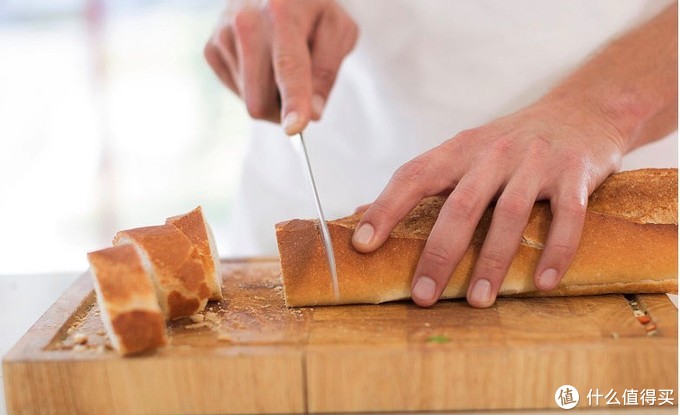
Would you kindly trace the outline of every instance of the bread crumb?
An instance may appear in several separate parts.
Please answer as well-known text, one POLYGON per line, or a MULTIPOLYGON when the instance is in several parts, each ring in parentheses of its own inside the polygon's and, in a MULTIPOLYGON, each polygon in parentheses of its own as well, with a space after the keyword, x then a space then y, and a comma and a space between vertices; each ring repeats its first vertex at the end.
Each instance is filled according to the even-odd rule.
POLYGON ((612 337, 612 338, 617 339, 621 338, 620 337, 619 333, 615 332, 613 332, 611 333, 612 337))
POLYGON ((77 344, 73 346, 72 350, 78 352, 82 352, 87 350, 87 348, 85 345, 81 344, 77 344))
POLYGON ((204 327, 208 327, 208 322, 200 322, 192 324, 190 324, 183 327, 186 329, 195 329, 204 327))
POLYGON ((219 318, 217 313, 213 312, 206 312, 205 315, 205 319, 210 322, 217 323, 215 322, 219 322, 219 318))
POLYGON ((219 342, 220 341, 233 342, 233 339, 230 334, 226 333, 220 333, 217 338, 219 342))
POLYGON ((82 345, 88 342, 88 338, 87 335, 81 332, 79 332, 74 335, 73 341, 75 344, 82 345))
POLYGON ((105 336, 106 335, 106 331, 103 329, 101 329, 97 331, 96 334, 101 336, 105 336))
POLYGON ((193 323, 199 323, 204 321, 205 320, 205 316, 201 314, 195 314, 189 317, 193 323))

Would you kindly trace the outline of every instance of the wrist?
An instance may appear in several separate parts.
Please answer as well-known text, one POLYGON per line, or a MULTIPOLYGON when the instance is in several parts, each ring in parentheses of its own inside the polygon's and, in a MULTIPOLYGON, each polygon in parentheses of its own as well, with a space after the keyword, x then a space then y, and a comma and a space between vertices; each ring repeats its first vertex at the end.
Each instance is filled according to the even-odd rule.
POLYGON ((575 111, 589 114, 591 119, 609 130, 608 136, 614 140, 624 154, 631 150, 639 145, 636 140, 645 123, 661 110, 655 101, 647 99, 641 94, 632 89, 613 88, 601 85, 596 89, 589 88, 588 92, 583 92, 583 89, 570 86, 559 87, 549 93, 541 101, 560 106, 566 111, 575 111))

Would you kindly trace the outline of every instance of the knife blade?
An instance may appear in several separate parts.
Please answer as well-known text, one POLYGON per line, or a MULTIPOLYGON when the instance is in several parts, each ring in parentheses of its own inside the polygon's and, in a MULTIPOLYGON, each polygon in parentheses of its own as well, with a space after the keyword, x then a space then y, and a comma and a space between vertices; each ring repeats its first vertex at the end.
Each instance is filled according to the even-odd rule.
POLYGON ((336 265, 333 247, 328 226, 326 222, 315 182, 313 173, 307 150, 304 141, 302 131, 296 135, 298 139, 292 138, 294 147, 300 159, 312 189, 319 221, 319 226, 330 273, 335 301, 339 301, 339 289, 336 265))

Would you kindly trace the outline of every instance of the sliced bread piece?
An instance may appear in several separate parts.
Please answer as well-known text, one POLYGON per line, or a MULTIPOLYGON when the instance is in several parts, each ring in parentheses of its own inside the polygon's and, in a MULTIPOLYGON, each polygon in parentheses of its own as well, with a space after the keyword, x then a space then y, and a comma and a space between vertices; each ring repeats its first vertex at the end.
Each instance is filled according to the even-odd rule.
POLYGON ((122 355, 129 355, 152 350, 167 344, 165 320, 157 300, 155 290, 148 272, 143 265, 142 260, 135 249, 129 244, 88 253, 88 259, 91 266, 90 272, 93 280, 102 321, 114 349, 122 355))
POLYGON ((223 300, 221 269, 220 267, 219 256, 213 234, 209 225, 200 206, 185 214, 167 218, 166 223, 176 227, 185 234, 198 250, 199 255, 202 260, 205 274, 209 276, 207 282, 211 292, 210 300, 223 300))
POLYGON ((143 227, 120 231, 116 235, 113 241, 114 245, 133 244, 149 269, 157 291, 160 306, 167 320, 172 320, 193 315, 197 312, 203 310, 211 293, 207 282, 213 277, 205 274, 203 264, 198 250, 184 234, 174 226, 166 224, 164 225, 143 227))

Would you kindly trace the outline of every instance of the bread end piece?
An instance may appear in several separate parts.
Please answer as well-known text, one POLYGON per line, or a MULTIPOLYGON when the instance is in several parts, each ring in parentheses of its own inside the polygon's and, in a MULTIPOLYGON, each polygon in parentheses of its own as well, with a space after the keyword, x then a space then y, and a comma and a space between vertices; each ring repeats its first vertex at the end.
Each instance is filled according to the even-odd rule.
POLYGON ((149 275, 135 249, 130 245, 122 245, 88 253, 88 260, 91 266, 91 273, 100 309, 100 316, 113 347, 116 351, 125 356, 154 350, 167 344, 167 336, 164 316, 158 304, 154 288, 149 275))
POLYGON ((203 263, 204 271, 208 277, 206 281, 211 292, 210 300, 223 300, 222 285, 222 278, 218 252, 212 231, 206 219, 201 206, 199 206, 186 214, 171 217, 166 220, 166 223, 177 227, 194 245, 198 250, 199 255, 203 263))

